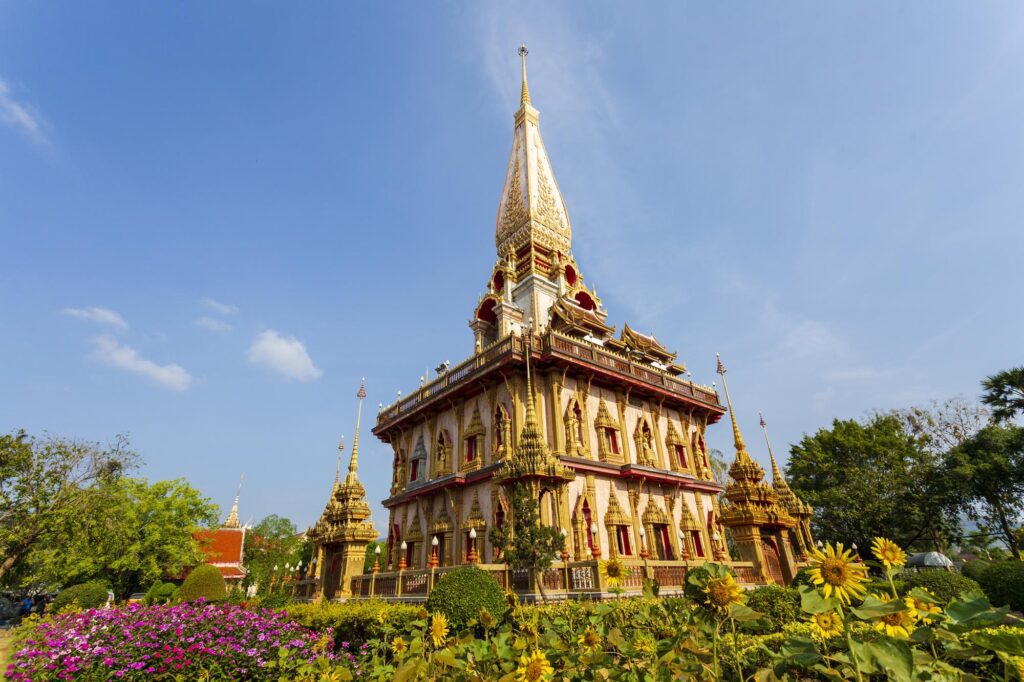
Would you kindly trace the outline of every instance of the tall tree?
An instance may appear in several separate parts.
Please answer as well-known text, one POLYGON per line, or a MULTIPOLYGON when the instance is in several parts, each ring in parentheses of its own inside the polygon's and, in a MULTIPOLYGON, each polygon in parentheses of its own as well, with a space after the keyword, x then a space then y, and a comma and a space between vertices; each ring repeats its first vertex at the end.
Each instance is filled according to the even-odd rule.
POLYGON ((565 548, 565 538, 557 528, 540 525, 537 501, 529 493, 528 489, 521 484, 515 484, 512 497, 512 522, 500 528, 492 527, 489 533, 489 537, 493 545, 503 552, 506 563, 513 569, 527 569, 531 577, 536 580, 541 593, 542 599, 546 600, 540 573, 550 567, 555 558, 565 548))
POLYGON ((1002 422, 1008 421, 1018 414, 1024 414, 1024 366, 1002 371, 983 380, 982 384, 985 391, 982 397, 982 402, 992 408, 993 419, 1002 422))
POLYGON ((290 519, 273 514, 264 518, 247 533, 244 561, 249 574, 247 580, 250 584, 255 582, 261 591, 269 588, 274 565, 281 571, 286 564, 297 565, 302 557, 303 542, 298 533, 296 526, 290 519))
POLYGON ((1024 508, 1024 428, 995 426, 989 426, 948 453, 946 457, 947 476, 959 486, 961 507, 970 519, 989 527, 1010 550, 1015 557, 1020 557, 1019 528, 1020 518, 1024 508))
POLYGON ((145 479, 124 477, 87 488, 76 513, 65 515, 44 534, 43 538, 28 555, 29 577, 35 582, 50 585, 66 585, 99 578, 108 582, 119 597, 147 587, 155 581, 180 574, 185 567, 199 563, 203 558, 191 533, 199 526, 213 524, 217 519, 217 506, 182 479, 148 483, 145 479))
POLYGON ((12 573, 17 574, 29 552, 52 530, 64 524, 82 508, 92 486, 101 485, 114 481, 136 464, 137 457, 129 448, 127 439, 120 436, 106 449, 97 444, 53 437, 35 439, 23 431, 0 436, 0 556, 4 557, 0 565, 0 583, 10 582, 12 573))
POLYGON ((852 420, 835 420, 830 429, 822 429, 792 446, 788 469, 789 483, 796 493, 815 508, 814 523, 818 537, 831 541, 839 541, 866 549, 875 536, 884 535, 903 545, 934 549, 936 535, 943 545, 957 529, 954 499, 945 489, 937 455, 929 452, 920 439, 908 434, 900 418, 894 415, 876 414, 863 423, 852 420))
POLYGON ((941 454, 959 445, 976 434, 990 422, 991 415, 989 410, 976 403, 968 401, 961 397, 955 397, 941 402, 934 401, 928 405, 895 410, 885 414, 892 414, 901 420, 908 435, 916 439, 920 445, 933 454, 941 454))

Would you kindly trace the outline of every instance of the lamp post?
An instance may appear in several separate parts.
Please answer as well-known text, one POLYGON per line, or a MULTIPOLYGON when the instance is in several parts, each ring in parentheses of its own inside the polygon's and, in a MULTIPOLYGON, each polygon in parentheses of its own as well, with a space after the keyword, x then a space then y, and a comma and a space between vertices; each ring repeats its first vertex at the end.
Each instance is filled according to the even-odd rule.
POLYGON ((374 552, 375 558, 372 568, 371 575, 370 597, 373 598, 375 595, 375 584, 376 574, 380 571, 379 560, 381 550, 379 544, 375 546, 374 552))
POLYGON ((642 524, 639 528, 639 535, 641 547, 640 550, 640 556, 645 561, 645 566, 649 556, 649 552, 647 548, 646 535, 646 530, 642 524))
POLYGON ((592 555, 595 561, 596 560, 600 559, 601 555, 598 533, 598 527, 596 523, 592 521, 590 529, 592 538, 592 555))
POLYGON ((561 557, 563 562, 563 566, 565 583, 565 589, 568 593, 570 583, 569 582, 569 565, 568 567, 569 554, 567 540, 567 531, 564 527, 559 530, 563 540, 563 547, 561 553, 561 557))
POLYGON ((408 566, 406 560, 406 554, 408 547, 407 542, 403 540, 400 546, 400 550, 401 550, 399 563, 398 568, 400 572, 405 570, 408 566))
POLYGON ((429 589, 432 591, 434 583, 434 576, 435 570, 438 565, 438 555, 437 557, 439 541, 436 535, 432 538, 431 543, 432 547, 431 554, 428 564, 430 569, 430 574, 429 589))
POLYGON ((476 564, 479 558, 476 549, 477 530, 473 528, 469 531, 470 547, 468 555, 468 560, 470 564, 476 564))

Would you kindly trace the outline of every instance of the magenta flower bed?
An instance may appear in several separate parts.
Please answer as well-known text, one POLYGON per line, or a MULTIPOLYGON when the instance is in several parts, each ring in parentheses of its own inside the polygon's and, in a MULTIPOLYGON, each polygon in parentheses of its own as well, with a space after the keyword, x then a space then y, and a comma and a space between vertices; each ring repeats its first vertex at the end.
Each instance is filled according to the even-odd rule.
POLYGON ((214 679, 247 679, 276 678, 279 671, 265 668, 267 664, 278 660, 283 648, 287 650, 290 661, 312 661, 319 656, 332 657, 332 643, 325 636, 285 619, 284 613, 267 610, 249 610, 239 606, 198 603, 171 606, 130 606, 106 610, 90 610, 75 614, 62 614, 40 624, 34 634, 16 654, 5 675, 16 680, 114 680, 189 679, 201 670, 213 673, 214 679))

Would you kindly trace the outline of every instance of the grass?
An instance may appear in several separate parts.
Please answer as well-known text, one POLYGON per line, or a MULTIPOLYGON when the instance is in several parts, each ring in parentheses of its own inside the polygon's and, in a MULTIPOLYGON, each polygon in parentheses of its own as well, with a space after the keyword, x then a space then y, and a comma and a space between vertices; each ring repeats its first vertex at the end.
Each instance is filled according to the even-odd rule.
POLYGON ((0 676, 5 672, 13 654, 10 650, 10 646, 13 635, 13 630, 7 629, 0 629, 0 676))

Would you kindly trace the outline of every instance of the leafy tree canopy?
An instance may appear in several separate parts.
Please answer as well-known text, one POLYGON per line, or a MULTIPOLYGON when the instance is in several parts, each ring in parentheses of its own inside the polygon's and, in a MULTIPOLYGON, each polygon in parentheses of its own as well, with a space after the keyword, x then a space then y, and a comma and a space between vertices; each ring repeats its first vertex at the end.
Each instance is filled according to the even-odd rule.
MULTIPOLYGON (((503 552, 506 563, 513 568, 528 569, 533 576, 549 567, 565 546, 565 539, 558 528, 543 526, 539 523, 538 503, 530 494, 528 489, 523 484, 516 484, 513 489, 512 502, 512 522, 501 528, 492 527, 488 535, 493 545, 503 552)), ((544 597, 543 586, 538 582, 542 597, 544 597)))
POLYGON ((1002 371, 985 379, 982 384, 985 391, 982 397, 982 402, 992 408, 992 417, 998 421, 1004 422, 1013 419, 1016 415, 1024 414, 1024 366, 1002 371))
POLYGON ((286 564, 297 566, 301 560, 304 565, 308 565, 309 554, 307 545, 300 536, 295 525, 290 519, 273 514, 264 518, 249 530, 246 536, 244 555, 245 565, 248 571, 247 584, 255 583, 260 593, 264 593, 270 588, 271 576, 274 566, 278 567, 279 577, 286 564))

